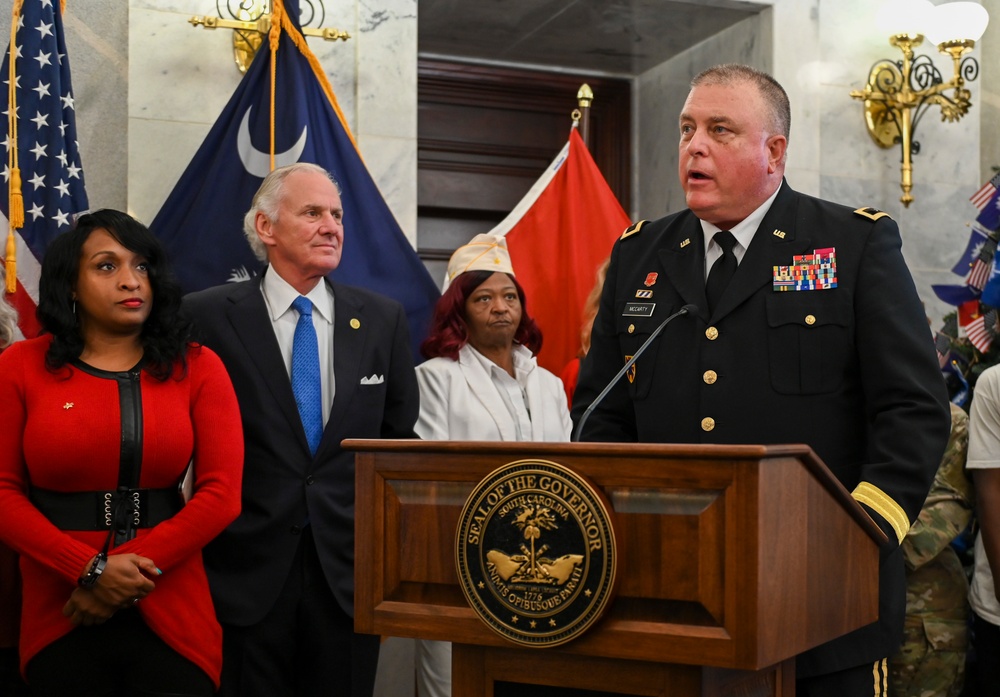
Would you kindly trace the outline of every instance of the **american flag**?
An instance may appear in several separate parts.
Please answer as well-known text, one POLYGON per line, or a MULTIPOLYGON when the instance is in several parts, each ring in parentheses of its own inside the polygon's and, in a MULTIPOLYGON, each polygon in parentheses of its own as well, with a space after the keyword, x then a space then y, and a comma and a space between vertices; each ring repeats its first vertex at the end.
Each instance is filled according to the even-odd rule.
POLYGON ((969 340, 980 352, 986 353, 989 349, 997 331, 997 310, 991 309, 981 316, 976 318, 968 325, 966 329, 969 340))
POLYGON ((970 272, 967 280, 967 284, 981 291, 989 278, 993 267, 993 261, 997 248, 997 240, 990 235, 982 245, 976 259, 972 264, 970 272))
POLYGON ((5 146, 6 157, 2 174, 4 184, 0 197, 0 239, 7 240, 9 234, 10 206, 14 137, 16 132, 17 163, 20 169, 25 226, 15 231, 17 291, 5 297, 18 309, 20 328, 23 336, 35 336, 39 330, 34 314, 37 302, 40 264, 47 246, 57 235, 70 229, 77 215, 87 210, 88 206, 78 145, 70 70, 58 0, 24 0, 13 45, 16 108, 11 115, 10 92, 12 46, 4 56, 0 76, 5 86, 0 92, 0 141, 5 146))
POLYGON ((988 181, 974 194, 970 197, 970 201, 975 205, 977 209, 982 210, 992 198, 994 193, 1000 188, 1000 171, 988 181))

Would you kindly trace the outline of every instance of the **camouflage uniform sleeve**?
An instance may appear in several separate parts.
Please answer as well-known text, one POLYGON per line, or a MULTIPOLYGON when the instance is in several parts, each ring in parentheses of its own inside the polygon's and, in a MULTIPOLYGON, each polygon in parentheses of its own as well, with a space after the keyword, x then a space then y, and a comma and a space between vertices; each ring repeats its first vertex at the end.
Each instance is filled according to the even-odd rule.
POLYGON ((951 432, 946 450, 930 491, 917 519, 907 534, 902 545, 905 563, 909 569, 916 569, 936 557, 971 521, 974 496, 971 482, 966 474, 965 466, 968 443, 968 416, 961 408, 953 404, 951 408, 951 432))

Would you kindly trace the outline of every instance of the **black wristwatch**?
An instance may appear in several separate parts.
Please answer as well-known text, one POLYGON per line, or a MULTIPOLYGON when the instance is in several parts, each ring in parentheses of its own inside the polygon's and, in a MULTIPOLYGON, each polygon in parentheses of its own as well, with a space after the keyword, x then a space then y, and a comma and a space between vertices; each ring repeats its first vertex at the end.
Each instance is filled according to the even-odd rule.
POLYGON ((90 588, 95 585, 105 569, 107 562, 107 555, 103 552, 96 555, 88 571, 78 579, 78 586, 86 588, 90 588))

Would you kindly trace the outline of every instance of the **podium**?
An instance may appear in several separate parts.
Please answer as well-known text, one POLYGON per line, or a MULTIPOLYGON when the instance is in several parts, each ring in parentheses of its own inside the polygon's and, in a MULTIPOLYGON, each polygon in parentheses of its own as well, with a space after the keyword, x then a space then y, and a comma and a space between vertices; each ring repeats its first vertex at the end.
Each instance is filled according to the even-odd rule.
POLYGON ((356 452, 355 630, 361 633, 453 641, 453 694, 457 697, 491 697, 497 681, 636 695, 794 695, 794 656, 878 619, 878 546, 885 536, 808 446, 608 444, 604 443, 515 443, 391 440, 345 440, 343 446, 356 452), (609 501, 618 551, 618 586, 601 619, 571 642, 551 648, 522 647, 497 634, 468 606, 456 570, 456 531, 465 502, 480 481, 499 466, 525 459, 557 463, 574 471, 600 490, 609 501))

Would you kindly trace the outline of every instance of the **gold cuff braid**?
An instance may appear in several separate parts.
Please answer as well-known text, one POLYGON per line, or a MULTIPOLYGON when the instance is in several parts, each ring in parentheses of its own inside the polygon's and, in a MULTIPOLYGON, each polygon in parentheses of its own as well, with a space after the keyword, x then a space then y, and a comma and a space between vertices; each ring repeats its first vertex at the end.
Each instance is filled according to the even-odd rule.
POLYGON ((871 483, 861 482, 851 494, 860 503, 867 505, 888 521, 896 533, 897 540, 900 544, 910 527, 910 521, 902 507, 883 491, 871 483))

